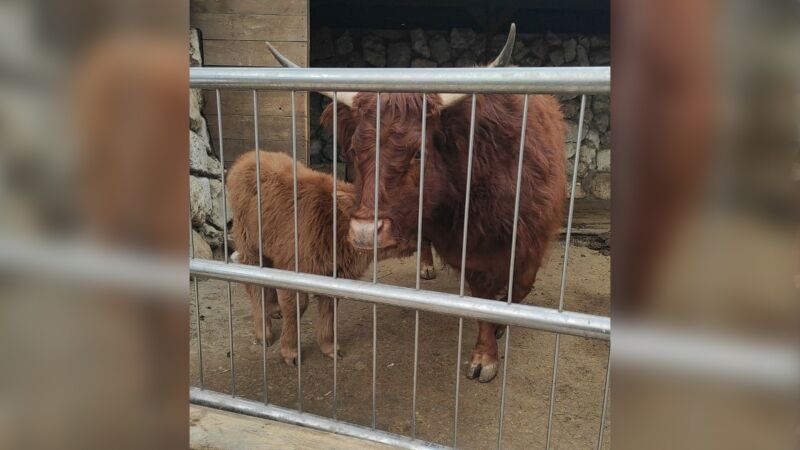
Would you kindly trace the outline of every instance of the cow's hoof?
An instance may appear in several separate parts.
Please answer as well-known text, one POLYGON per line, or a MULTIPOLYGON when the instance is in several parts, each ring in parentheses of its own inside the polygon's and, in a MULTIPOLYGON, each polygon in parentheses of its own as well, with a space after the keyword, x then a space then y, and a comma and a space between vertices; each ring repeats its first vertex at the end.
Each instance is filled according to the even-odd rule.
POLYGON ((498 358, 489 354, 474 352, 467 372, 467 377, 470 379, 478 379, 479 382, 485 383, 494 379, 498 371, 498 358))
POLYGON ((436 278, 436 273, 435 269, 433 265, 422 264, 420 268, 420 278, 427 280, 431 280, 436 278))
POLYGON ((481 373, 482 367, 483 366, 479 363, 472 363, 468 368, 467 373, 466 375, 468 379, 474 379, 479 377, 481 373))
POLYGON ((478 380, 479 382, 484 383, 489 382, 494 379, 497 374, 498 370, 498 363, 492 363, 487 365, 482 366, 478 380))
POLYGON ((502 325, 500 326, 498 326, 495 330, 495 338, 498 339, 502 338, 504 335, 506 330, 506 326, 502 325))
POLYGON ((479 382, 484 383, 489 382, 494 379, 497 374, 498 368, 498 363, 492 363, 485 365, 478 363, 472 363, 469 367, 467 371, 467 378, 472 379, 477 378, 479 382))

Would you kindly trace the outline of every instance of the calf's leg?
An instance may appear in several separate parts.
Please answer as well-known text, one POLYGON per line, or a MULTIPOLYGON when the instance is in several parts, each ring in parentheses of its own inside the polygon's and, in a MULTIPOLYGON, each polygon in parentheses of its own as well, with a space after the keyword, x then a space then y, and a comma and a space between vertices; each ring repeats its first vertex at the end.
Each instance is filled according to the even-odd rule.
POLYGON ((266 288, 266 293, 265 297, 266 301, 266 312, 268 316, 272 319, 282 319, 282 312, 279 305, 277 297, 277 293, 275 288, 266 288))
POLYGON ((336 357, 341 357, 341 352, 334 348, 333 335, 333 304, 334 300, 330 297, 324 296, 318 296, 318 310, 317 335, 317 339, 320 349, 324 355, 331 358, 336 357))
MULTIPOLYGON (((296 296, 295 291, 277 289, 278 302, 283 316, 283 322, 280 340, 280 352, 284 360, 289 366, 297 366, 298 347, 297 332, 298 322, 296 296)), ((300 305, 300 317, 304 313, 308 303, 308 295, 304 293, 299 293, 300 305)))
POLYGON ((257 342, 260 342, 263 338, 268 346, 272 345, 273 341, 273 336, 269 308, 272 307, 273 309, 277 306, 276 293, 274 288, 269 288, 249 284, 245 285, 247 293, 251 303, 251 308, 253 319, 253 331, 257 342), (264 293, 264 307, 268 314, 265 322, 262 313, 262 309, 261 298, 262 288, 264 293))

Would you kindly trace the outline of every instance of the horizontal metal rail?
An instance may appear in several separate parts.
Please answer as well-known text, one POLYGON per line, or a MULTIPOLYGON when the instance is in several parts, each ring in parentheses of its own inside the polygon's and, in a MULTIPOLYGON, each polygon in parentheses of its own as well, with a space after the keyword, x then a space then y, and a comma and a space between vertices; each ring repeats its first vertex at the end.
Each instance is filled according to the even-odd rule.
POLYGON ((43 239, 29 238, 0 233, 0 277, 6 277, 10 280, 18 280, 30 277, 40 281, 53 281, 86 288, 105 288, 120 289, 131 292, 146 294, 148 299, 166 301, 176 298, 183 298, 186 294, 186 266, 182 261, 155 254, 135 253, 129 249, 113 248, 89 241, 43 239))
POLYGON ((229 395, 192 387, 189 392, 190 402, 199 405, 272 420, 302 426, 390 445, 397 448, 412 449, 443 449, 447 448, 432 443, 356 425, 346 423, 307 413, 302 413, 294 410, 240 398, 234 398, 229 395))
POLYGON ((610 340, 611 323, 608 317, 545 308, 528 305, 508 304, 503 302, 429 291, 418 291, 414 289, 347 279, 334 279, 330 277, 238 264, 228 264, 211 260, 191 259, 190 264, 190 275, 300 291, 329 296, 370 302, 488 321, 497 323, 604 340, 610 340))
POLYGON ((408 92, 487 93, 502 93, 597 94, 610 92, 611 67, 474 68, 291 68, 215 67, 190 68, 190 86, 194 88, 218 89, 225 88, 273 90, 408 92))

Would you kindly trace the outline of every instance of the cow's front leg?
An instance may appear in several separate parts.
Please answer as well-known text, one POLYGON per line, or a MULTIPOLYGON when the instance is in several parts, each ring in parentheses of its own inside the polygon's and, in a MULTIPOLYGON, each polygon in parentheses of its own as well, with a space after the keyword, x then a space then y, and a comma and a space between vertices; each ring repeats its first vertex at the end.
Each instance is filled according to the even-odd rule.
MULTIPOLYGON (((297 366, 298 348, 297 332, 298 330, 298 321, 296 297, 296 291, 278 290, 278 302, 282 313, 283 319, 282 329, 280 341, 280 349, 281 355, 286 363, 291 366, 297 366)), ((308 302, 308 295, 300 292, 300 316, 302 317, 308 302)))
POLYGON ((467 377, 472 379, 478 378, 479 382, 489 382, 495 377, 498 371, 499 363, 498 348, 496 335, 497 329, 503 326, 489 322, 478 321, 479 330, 476 344, 473 350, 469 367, 468 366, 467 377))

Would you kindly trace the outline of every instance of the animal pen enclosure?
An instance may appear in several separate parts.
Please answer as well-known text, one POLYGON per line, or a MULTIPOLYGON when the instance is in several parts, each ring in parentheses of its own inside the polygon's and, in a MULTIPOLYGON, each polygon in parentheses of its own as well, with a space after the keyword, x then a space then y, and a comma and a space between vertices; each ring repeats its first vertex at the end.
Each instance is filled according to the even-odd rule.
MULTIPOLYGON (((546 432, 543 438, 546 446, 569 446, 568 442, 558 443, 552 427, 556 402, 558 376, 562 335, 606 342, 610 337, 610 319, 603 315, 574 312, 565 308, 566 292, 574 200, 570 198, 557 305, 550 307, 514 304, 465 296, 463 263, 459 294, 421 290, 417 258, 415 288, 408 288, 378 283, 378 267, 374 266, 372 282, 345 279, 230 263, 226 247, 223 262, 191 258, 190 271, 194 277, 196 340, 198 384, 189 391, 192 403, 288 422, 407 448, 429 448, 439 446, 417 435, 418 418, 417 403, 425 399, 418 397, 420 358, 420 312, 442 314, 459 318, 453 397, 451 436, 446 439, 438 438, 441 444, 468 447, 473 444, 460 440, 459 415, 470 412, 458 409, 468 388, 461 385, 461 346, 464 318, 482 319, 506 326, 501 374, 498 380, 500 392, 490 403, 498 415, 492 426, 496 429, 493 440, 498 448, 505 446, 504 437, 513 423, 506 423, 507 375, 514 364, 514 348, 509 346, 510 336, 528 329, 555 334, 549 379, 545 382, 548 398, 546 411, 528 411, 532 415, 542 417, 546 432), (237 383, 242 381, 235 364, 234 313, 231 282, 254 284, 370 303, 372 307, 371 393, 361 407, 371 411, 369 426, 357 425, 337 416, 337 402, 355 393, 339 391, 338 362, 334 357, 331 377, 332 399, 330 414, 310 414, 304 406, 304 367, 308 367, 300 347, 297 368, 295 410, 275 405, 269 399, 268 378, 286 367, 268 367, 266 346, 262 340, 260 374, 254 373, 251 366, 245 377, 259 376, 263 394, 259 400, 237 396, 237 383), (411 401, 405 433, 381 431, 376 411, 379 387, 376 383, 378 349, 377 304, 398 307, 414 312, 413 359, 410 370, 411 401), (198 278, 223 280, 222 292, 227 293, 227 332, 230 364, 228 392, 219 392, 222 388, 210 389, 204 381, 202 333, 221 333, 202 327, 198 278)), ((216 108, 220 159, 224 161, 225 141, 221 98, 231 90, 238 96, 251 99, 253 121, 258 121, 261 92, 289 91, 292 99, 297 98, 297 91, 450 92, 470 94, 483 93, 503 93, 526 94, 523 124, 527 119, 528 94, 550 93, 583 95, 576 151, 580 152, 583 113, 587 95, 610 92, 610 71, 608 67, 582 68, 429 69, 299 69, 241 68, 193 68, 190 72, 190 86, 211 90, 216 108)), ((608 388, 608 366, 606 362, 597 405, 590 405, 598 412, 592 446, 602 448, 608 388)), ((295 103, 290 103, 291 149, 296 162, 301 135, 298 131, 295 103)), ((518 206, 522 151, 514 149, 519 152, 516 202, 518 206)), ((511 246, 510 277, 513 282, 515 246, 511 246)), ((336 324, 343 319, 334 312, 334 341, 338 340, 336 324)), ((469 211, 465 211, 464 230, 468 227, 469 211)), ((257 133, 252 138, 257 152, 259 140, 257 133)), ((517 206, 514 219, 514 240, 516 236, 517 206)), ((572 185, 574 190, 577 170, 573 170, 572 185)), ((514 446, 526 446, 523 441, 515 441, 514 446)), ((424 168, 425 149, 423 145, 421 156, 424 168)), ((420 175, 420 184, 424 184, 424 170, 420 175)), ((469 206, 469 182, 466 201, 469 206)), ((434 414, 450 414, 441 410, 434 414)), ((556 294, 549 292, 552 301, 556 294)))

